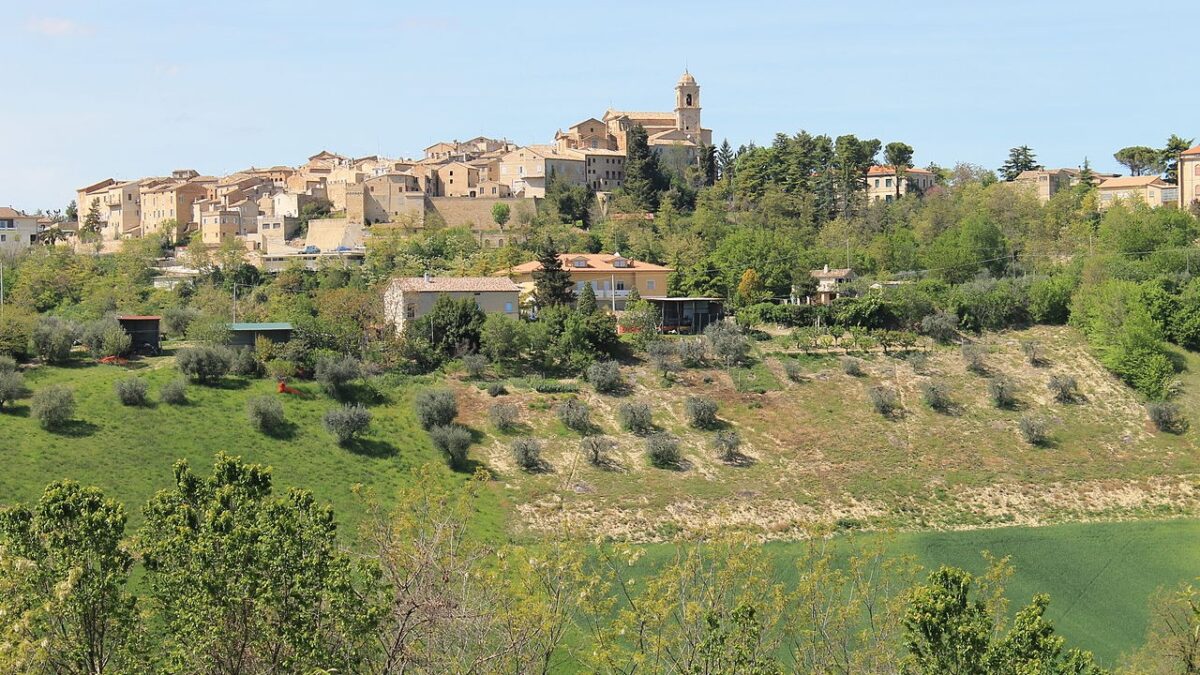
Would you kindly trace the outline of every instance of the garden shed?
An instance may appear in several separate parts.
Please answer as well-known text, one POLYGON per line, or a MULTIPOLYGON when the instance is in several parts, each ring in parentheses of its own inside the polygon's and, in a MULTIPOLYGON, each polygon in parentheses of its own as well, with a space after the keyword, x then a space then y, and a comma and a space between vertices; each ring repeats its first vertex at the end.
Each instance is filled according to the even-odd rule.
POLYGON ((646 297, 645 299, 657 310, 660 321, 660 332, 693 333, 700 333, 711 323, 724 319, 723 299, 715 297, 646 297))
POLYGON ((236 348, 247 347, 253 348, 258 337, 261 336, 277 344, 285 343, 291 339, 293 328, 290 323, 233 323, 228 325, 229 335, 229 345, 236 348))
POLYGON ((130 348, 132 352, 146 352, 155 353, 159 351, 161 342, 160 327, 161 317, 152 315, 118 315, 117 320, 122 329, 130 336, 131 340, 130 348))

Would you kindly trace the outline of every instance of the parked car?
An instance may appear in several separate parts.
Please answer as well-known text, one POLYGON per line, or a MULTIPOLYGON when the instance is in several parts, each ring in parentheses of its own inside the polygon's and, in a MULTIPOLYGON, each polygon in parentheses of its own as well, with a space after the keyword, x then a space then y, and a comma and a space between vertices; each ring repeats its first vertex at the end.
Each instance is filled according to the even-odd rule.
POLYGON ((319 247, 312 245, 308 245, 302 250, 302 254, 317 254, 321 253, 321 249, 319 247))

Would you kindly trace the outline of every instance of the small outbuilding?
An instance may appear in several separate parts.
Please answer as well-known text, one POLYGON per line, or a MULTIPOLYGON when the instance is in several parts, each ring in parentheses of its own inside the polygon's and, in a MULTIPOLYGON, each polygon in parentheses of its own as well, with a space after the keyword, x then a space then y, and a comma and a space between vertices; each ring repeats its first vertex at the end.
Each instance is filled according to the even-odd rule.
POLYGON ((710 324, 724 319, 723 299, 715 297, 648 297, 643 298, 658 311, 660 332, 689 333, 693 334, 702 332, 710 324))
POLYGON ((290 323, 233 323, 228 325, 229 335, 229 345, 236 348, 247 347, 253 348, 257 340, 261 336, 277 344, 285 343, 291 339, 293 328, 290 323))
POLYGON ((160 322, 162 317, 151 315, 118 315, 117 320, 122 329, 130 336, 131 340, 130 350, 135 353, 157 353, 160 349, 161 343, 160 322))

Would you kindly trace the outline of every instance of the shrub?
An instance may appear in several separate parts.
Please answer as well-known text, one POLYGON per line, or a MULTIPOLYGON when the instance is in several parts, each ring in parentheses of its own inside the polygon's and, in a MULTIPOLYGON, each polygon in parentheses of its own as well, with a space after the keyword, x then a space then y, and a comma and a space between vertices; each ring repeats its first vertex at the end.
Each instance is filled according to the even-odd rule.
POLYGON ((647 347, 647 357, 651 364, 664 376, 668 375, 671 371, 675 369, 675 358, 677 354, 676 343, 667 339, 662 339, 651 342, 647 347))
POLYGON ((279 400, 270 396, 257 396, 247 400, 247 415, 252 426, 260 432, 268 433, 279 430, 285 423, 285 415, 283 407, 279 400))
POLYGON ((791 359, 785 359, 782 361, 786 376, 791 381, 796 382, 800 382, 804 380, 804 370, 798 361, 791 359))
POLYGON ((601 465, 605 460, 605 456, 612 450, 615 445, 613 441, 609 438, 604 436, 586 436, 580 440, 580 450, 590 463, 594 465, 601 465))
POLYGON ((591 431, 590 409, 588 405, 577 399, 572 398, 565 401, 557 407, 557 414, 560 420, 566 427, 579 433, 587 433, 591 431))
POLYGON ((200 312, 194 308, 188 307, 175 307, 164 310, 162 324, 164 332, 171 337, 176 338, 184 336, 192 322, 200 316, 200 312))
POLYGON ((626 431, 641 435, 649 432, 653 429, 652 410, 648 404, 639 402, 624 402, 618 407, 617 415, 620 426, 626 431))
POLYGON ((447 454, 452 467, 459 469, 465 468, 467 464, 468 453, 472 440, 469 430, 458 424, 437 425, 428 431, 434 447, 447 454))
POLYGON ((710 429, 716 427, 718 422, 717 416, 718 408, 717 402, 710 398, 698 396, 689 396, 684 403, 685 414, 688 420, 689 425, 698 429, 710 429))
POLYGON ((740 451, 741 441, 740 436, 736 430, 728 429, 718 431, 713 438, 712 444, 721 459, 727 462, 737 460, 740 456, 740 451))
POLYGON ((362 369, 359 361, 351 357, 326 356, 318 360, 314 375, 322 390, 328 395, 338 400, 346 400, 352 393, 351 383, 362 376, 362 369))
POLYGON ((11 373, 17 371, 17 363, 11 356, 5 355, 0 355, 0 373, 11 373))
POLYGON ((1043 361, 1040 344, 1037 340, 1026 340, 1021 342, 1022 351, 1028 364, 1036 367, 1042 365, 1043 361))
POLYGON ((963 344, 961 352, 964 364, 969 371, 982 375, 988 373, 983 350, 978 344, 963 344))
POLYGON ((925 373, 928 367, 928 355, 922 352, 911 352, 904 358, 908 362, 914 373, 922 374, 925 373))
POLYGON ((988 384, 988 393, 994 405, 999 408, 1010 408, 1016 403, 1015 387, 1015 383, 1009 378, 1005 376, 998 376, 990 380, 988 384))
POLYGON ((645 442, 647 455, 652 465, 661 468, 670 468, 679 466, 681 457, 679 449, 679 438, 665 432, 653 434, 647 437, 645 442))
POLYGON ((1152 422, 1158 430, 1171 433, 1182 433, 1188 427, 1186 419, 1182 415, 1178 405, 1168 402, 1151 402, 1146 405, 1147 412, 1152 422))
POLYGON ((1079 393, 1076 380, 1073 376, 1056 374, 1050 377, 1047 385, 1055 400, 1061 403, 1070 403, 1078 399, 1079 393))
POLYGON ((44 388, 36 392, 33 396, 31 404, 31 413, 43 429, 54 429, 62 426, 74 416, 75 410, 75 401, 73 391, 66 386, 57 385, 44 388))
POLYGON ((1035 416, 1029 415, 1023 415, 1018 424, 1020 432, 1025 441, 1032 445, 1043 445, 1048 439, 1048 426, 1045 420, 1035 416))
POLYGON ((263 367, 257 358, 254 350, 248 347, 239 349, 233 351, 233 356, 231 360, 230 373, 236 376, 251 378, 258 378, 262 376, 263 372, 263 367))
POLYGON ((572 382, 565 382, 557 380, 545 379, 539 379, 532 382, 530 385, 533 390, 539 393, 573 393, 578 391, 578 385, 572 382))
POLYGON ((680 362, 684 367, 691 368, 698 368, 704 366, 706 360, 707 350, 704 340, 693 338, 678 341, 675 346, 675 350, 680 362))
POLYGON ((414 406, 419 422, 424 429, 429 430, 437 426, 449 425, 458 415, 457 401, 453 392, 445 389, 432 389, 420 391, 414 401, 414 406))
POLYGON ((344 445, 369 429, 372 418, 371 412, 361 405, 349 405, 341 408, 337 408, 327 411, 323 417, 323 424, 325 428, 336 440, 339 445, 344 445))
POLYGON ((484 374, 490 362, 487 356, 480 354, 467 354, 462 357, 462 363, 469 377, 475 379, 481 378, 484 374))
POLYGON ((598 393, 614 393, 620 391, 624 384, 618 365, 615 361, 595 362, 587 367, 586 378, 598 393))
POLYGON ((3 408, 5 402, 11 404, 18 399, 28 395, 23 375, 14 371, 0 371, 0 408, 3 408))
POLYGON ((516 405, 507 403, 498 403, 493 405, 489 409, 489 419, 494 428, 501 431, 509 431, 516 427, 519 421, 519 412, 516 405))
POLYGON ((227 374, 232 364, 233 356, 229 349, 220 346, 206 345, 201 345, 181 350, 176 357, 176 365, 181 373, 198 382, 204 384, 214 382, 227 374))
POLYGON ((273 378, 277 380, 286 380, 296 376, 298 370, 295 362, 283 359, 275 358, 266 362, 266 372, 273 378))
POLYGON ((184 378, 178 378, 163 385, 160 391, 160 400, 164 403, 172 405, 181 405, 187 403, 186 389, 188 384, 184 378))
POLYGON ((922 383, 921 389, 924 402, 932 409, 941 412, 945 412, 951 409, 953 405, 952 401, 950 397, 949 389, 944 383, 933 381, 922 383))
POLYGON ((89 323, 82 333, 81 339, 95 358, 102 358, 110 356, 118 356, 128 353, 132 342, 131 338, 121 327, 116 318, 110 317, 89 323))
POLYGON ((541 465, 541 452, 542 448, 540 442, 536 439, 527 437, 515 439, 510 446, 514 459, 518 466, 528 471, 537 470, 541 465))
POLYGON ((868 390, 868 397, 874 409, 880 414, 886 417, 895 414, 899 408, 899 399, 895 390, 889 387, 880 385, 872 387, 868 390))
POLYGON ((859 359, 852 357, 842 357, 840 360, 842 370, 845 374, 856 377, 859 377, 863 375, 862 365, 859 359))
POLYGON ((148 399, 148 384, 141 378, 134 377, 116 381, 114 387, 117 396, 120 402, 126 406, 142 406, 146 404, 148 399))
POLYGON ((953 341, 958 335, 959 319, 957 315, 943 311, 939 311, 921 318, 920 331, 924 334, 943 344, 947 344, 953 341))
POLYGON ((39 358, 48 363, 62 363, 68 359, 74 342, 79 337, 79 328, 71 322, 51 316, 41 316, 32 331, 32 341, 35 352, 39 358))
POLYGON ((491 397, 497 397, 506 394, 507 392, 505 385, 501 382, 493 382, 488 385, 487 392, 491 397))
POLYGON ((736 327, 726 321, 709 324, 705 331, 705 337, 711 350, 726 367, 741 365, 748 361, 751 346, 747 337, 738 331, 736 327))

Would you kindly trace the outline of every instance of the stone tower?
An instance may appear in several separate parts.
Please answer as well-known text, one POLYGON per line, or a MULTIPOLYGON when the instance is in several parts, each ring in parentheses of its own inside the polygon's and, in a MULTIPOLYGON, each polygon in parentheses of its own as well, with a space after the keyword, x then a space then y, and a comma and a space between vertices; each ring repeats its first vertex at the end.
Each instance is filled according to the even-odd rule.
POLYGON ((695 141, 701 137, 701 114, 699 86, 693 76, 685 70, 675 88, 676 94, 676 105, 675 109, 677 129, 683 132, 695 141))

